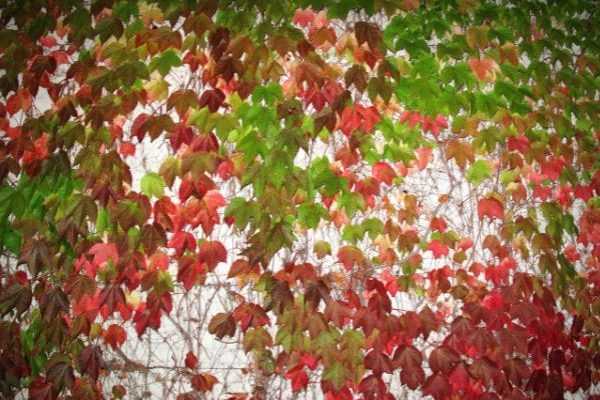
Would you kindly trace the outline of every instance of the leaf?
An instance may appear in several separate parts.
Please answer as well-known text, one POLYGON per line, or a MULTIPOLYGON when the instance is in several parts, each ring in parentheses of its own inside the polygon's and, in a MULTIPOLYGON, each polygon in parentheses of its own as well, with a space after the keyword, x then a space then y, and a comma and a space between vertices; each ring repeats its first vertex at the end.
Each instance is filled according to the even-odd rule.
POLYGON ((119 257, 117 248, 114 243, 98 243, 92 246, 88 252, 89 254, 93 255, 93 264, 96 266, 103 266, 106 262, 110 261, 116 265, 119 261, 119 257))
POLYGON ((463 170, 464 170, 468 163, 474 161, 474 152, 472 147, 470 143, 464 142, 455 139, 450 141, 447 145, 446 160, 454 159, 458 166, 463 170))
POLYGON ((355 34, 358 44, 368 43, 370 49, 374 50, 378 49, 379 45, 381 41, 381 32, 376 24, 360 21, 355 24, 355 34))
POLYGON ((498 66, 494 60, 488 58, 480 59, 475 59, 473 58, 468 61, 469 66, 474 74, 478 80, 487 82, 491 82, 495 81, 496 77, 496 71, 499 70, 498 66))
POLYGON ((309 381, 308 376, 301 365, 298 365, 290 370, 285 374, 285 378, 290 380, 292 384, 292 390, 295 392, 299 391, 307 387, 309 381))
POLYGON ((160 55, 155 57, 149 64, 149 69, 152 71, 158 70, 162 76, 166 76, 173 67, 177 67, 183 64, 179 56, 175 50, 169 49, 164 52, 160 55))
POLYGON ((305 226, 310 229, 314 229, 318 227, 320 220, 328 215, 327 211, 324 207, 319 204, 307 203, 302 203, 298 208, 298 220, 305 226))
POLYGON ((178 267, 177 280, 183 283, 184 288, 188 291, 191 290, 194 285, 204 283, 206 279, 206 275, 208 271, 206 264, 205 264, 190 256, 183 256, 178 263, 178 267))
POLYGON ((15 283, 10 286, 3 289, 0 293, 0 315, 3 316, 16 309, 18 317, 19 316, 29 309, 33 298, 31 290, 29 287, 16 283, 15 283))
POLYGON ((430 367, 434 373, 448 374, 460 360, 459 355, 455 351, 450 348, 446 346, 440 346, 433 350, 430 354, 429 359, 429 363, 430 367))
POLYGON ((441 258, 448 255, 449 251, 448 246, 438 240, 432 240, 428 245, 427 250, 428 250, 432 251, 434 258, 441 258))
POLYGON ((378 162, 372 167, 373 176, 377 181, 385 183, 388 185, 392 184, 393 180, 396 176, 395 172, 389 164, 384 162, 378 162))
POLYGON ((307 27, 313 24, 316 16, 315 12, 309 8, 305 9, 297 8, 295 12, 293 17, 292 22, 303 27, 307 27))
POLYGON ((365 258, 361 250, 354 246, 344 246, 339 249, 338 254, 338 258, 339 260, 347 270, 351 270, 355 265, 361 266, 365 264, 365 258))
POLYGON ((164 194, 165 183, 161 175, 153 172, 148 172, 141 180, 141 190, 146 196, 151 197, 161 198, 164 194))
POLYGON ((194 368, 195 370, 198 364, 198 360, 194 353, 190 351, 190 352, 187 353, 185 359, 185 363, 186 367, 193 370, 194 368))
POLYGON ((329 242, 323 240, 319 240, 314 243, 313 250, 318 258, 321 259, 325 257, 326 256, 331 254, 331 246, 329 242))
POLYGON ((336 361, 334 361, 331 365, 325 366, 322 376, 323 380, 331 382, 336 390, 341 389, 344 385, 347 378, 347 374, 346 370, 343 365, 336 361))
POLYGON ((379 376, 384 373, 391 373, 392 371, 391 362, 388 356, 379 351, 372 349, 366 356, 364 362, 365 367, 372 370, 374 375, 379 376))
POLYGON ((412 369, 420 368, 423 360, 421 352, 413 346, 408 346, 404 345, 398 347, 394 353, 393 362, 395 366, 399 366, 403 369, 411 370, 412 369))
POLYGON ((408 369, 402 369, 400 376, 401 382, 409 387, 410 389, 415 390, 421 386, 425 381, 425 374, 423 369, 419 366, 420 367, 415 367, 408 369))
POLYGON ((448 380, 445 376, 440 373, 436 373, 429 377, 425 383, 422 390, 425 395, 430 395, 436 400, 445 400, 450 396, 451 392, 451 388, 450 384, 448 380))
POLYGON ((211 272, 218 264, 218 263, 227 261, 227 252, 225 248, 221 242, 217 241, 205 241, 200 244, 198 254, 198 258, 200 262, 206 263, 206 264, 211 272))
POLYGON ((100 371, 103 367, 102 351, 99 346, 89 345, 80 352, 78 359, 78 365, 81 372, 86 374, 91 377, 95 381, 97 382, 100 371))
POLYGON ((369 76, 363 65, 356 64, 349 68, 346 72, 344 76, 344 80, 347 87, 350 87, 352 84, 359 92, 363 92, 367 87, 369 76))
POLYGON ((500 220, 504 220, 504 209, 503 205, 500 201, 493 197, 487 197, 479 200, 478 205, 478 214, 480 219, 487 217, 491 219, 495 218, 500 220))
POLYGON ((46 374, 47 378, 58 391, 66 387, 71 387, 74 381, 74 375, 71 361, 67 355, 58 353, 55 353, 48 361, 46 368, 48 369, 46 374))
POLYGON ((492 173, 488 160, 476 160, 471 166, 468 170, 466 174, 467 180, 475 185, 479 185, 484 180, 491 177, 492 173))
POLYGON ((236 325, 235 321, 230 313, 219 313, 212 317, 209 323, 208 328, 209 333, 214 335, 221 339, 226 336, 234 337, 236 329, 236 325))
POLYGON ((126 331, 120 326, 115 324, 111 324, 105 332, 103 336, 106 343, 110 345, 114 349, 120 347, 125 341, 127 337, 126 331))
POLYGON ((206 392, 211 391, 214 385, 218 383, 218 379, 212 375, 205 373, 197 374, 192 376, 191 380, 191 384, 194 389, 202 393, 206 392))
POLYGON ((246 353, 253 351, 259 353, 271 347, 273 343, 271 335, 262 327, 258 327, 256 328, 252 328, 246 331, 244 335, 243 344, 243 348, 246 353))
POLYGON ((207 107, 210 112, 213 113, 217 112, 219 108, 223 105, 225 98, 224 93, 219 89, 213 89, 204 91, 200 97, 198 102, 198 106, 202 108, 207 107))
POLYGON ((451 384, 454 392, 465 391, 469 388, 470 384, 470 380, 468 371, 465 367, 464 363, 461 362, 454 368, 448 377, 451 384))
POLYGON ((29 400, 53 400, 54 397, 52 392, 52 388, 53 388, 51 383, 47 382, 42 378, 39 378, 32 381, 29 386, 29 400))
POLYGON ((167 101, 167 107, 170 111, 173 107, 181 118, 186 114, 188 110, 194 107, 199 107, 199 100, 197 94, 193 90, 189 89, 182 89, 172 93, 169 97, 167 101))

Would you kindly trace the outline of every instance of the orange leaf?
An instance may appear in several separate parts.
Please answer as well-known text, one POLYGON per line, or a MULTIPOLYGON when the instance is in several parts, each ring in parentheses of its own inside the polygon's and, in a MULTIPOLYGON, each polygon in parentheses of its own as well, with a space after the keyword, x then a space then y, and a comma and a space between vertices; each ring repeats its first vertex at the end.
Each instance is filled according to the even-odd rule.
POLYGON ((484 59, 470 59, 468 63, 470 68, 479 81, 491 82, 495 81, 496 75, 496 71, 499 69, 495 61, 491 59, 486 58, 484 59))
POLYGON ((360 265, 364 264, 365 260, 364 256, 361 250, 354 246, 344 246, 339 249, 338 254, 338 259, 344 266, 347 270, 351 270, 354 265, 360 265))

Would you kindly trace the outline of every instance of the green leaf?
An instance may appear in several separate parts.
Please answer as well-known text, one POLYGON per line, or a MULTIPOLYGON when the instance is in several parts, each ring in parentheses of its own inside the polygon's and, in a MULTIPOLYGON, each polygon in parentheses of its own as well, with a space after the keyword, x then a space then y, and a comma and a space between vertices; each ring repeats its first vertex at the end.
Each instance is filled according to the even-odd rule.
POLYGON ((162 177, 158 174, 153 172, 149 172, 142 178, 141 183, 141 189, 144 194, 149 197, 153 196, 158 198, 162 197, 164 193, 165 183, 162 177))
POLYGON ((481 184, 480 183, 491 176, 492 172, 488 160, 476 160, 471 166, 468 170, 466 176, 467 180, 475 185, 481 184))
POLYGON ((369 218, 364 220, 362 224, 363 230, 368 233, 370 238, 373 240, 379 235, 383 233, 384 229, 384 225, 382 221, 376 218, 369 218))
POLYGON ((346 380, 347 375, 346 370, 342 364, 334 360, 333 364, 329 365, 324 369, 322 378, 332 383, 334 387, 338 390, 343 386, 346 380))
POLYGON ((280 85, 273 83, 268 85, 256 87, 252 95, 252 100, 254 103, 258 103, 263 100, 264 100, 267 105, 272 105, 283 97, 282 89, 280 85))
POLYGON ((113 13, 119 17, 123 22, 128 22, 131 17, 135 17, 139 15, 139 11, 137 1, 129 0, 121 0, 113 6, 113 13))
POLYGON ((110 221, 108 213, 106 209, 104 208, 100 208, 97 215, 96 222, 96 231, 99 235, 100 234, 107 230, 110 224, 109 220, 110 221))
POLYGON ((363 238, 365 232, 362 225, 346 225, 343 230, 342 237, 343 240, 356 244, 360 240, 363 238))
POLYGON ((329 242, 322 240, 318 240, 320 241, 315 242, 313 248, 313 250, 319 259, 323 258, 328 255, 331 255, 331 245, 329 242))
POLYGON ((517 178, 519 174, 519 170, 517 169, 514 169, 510 170, 503 170, 500 174, 500 182, 505 186, 512 182, 514 182, 516 178, 517 178))
POLYGON ((331 171, 329 161, 326 157, 322 157, 313 161, 309 170, 309 174, 314 190, 323 190, 324 194, 328 196, 331 196, 337 193, 346 187, 346 181, 335 174, 331 171))
POLYGON ((172 67, 176 67, 182 64, 181 60, 178 54, 174 50, 170 49, 164 52, 160 55, 156 57, 151 61, 149 66, 151 71, 158 70, 163 76, 167 75, 172 67))
POLYGON ((313 229, 317 228, 321 219, 327 217, 327 210, 323 206, 319 204, 309 203, 304 203, 298 207, 298 218, 301 223, 308 228, 313 229))
POLYGON ((11 252, 16 255, 20 255, 21 243, 22 242, 20 233, 10 228, 0 230, 0 236, 1 234, 0 241, 1 247, 8 249, 11 252))
POLYGON ((240 229, 244 229, 251 220, 257 220, 259 215, 259 209, 256 203, 248 201, 241 197, 237 197, 232 199, 229 204, 225 211, 225 217, 234 217, 235 221, 235 225, 240 229))

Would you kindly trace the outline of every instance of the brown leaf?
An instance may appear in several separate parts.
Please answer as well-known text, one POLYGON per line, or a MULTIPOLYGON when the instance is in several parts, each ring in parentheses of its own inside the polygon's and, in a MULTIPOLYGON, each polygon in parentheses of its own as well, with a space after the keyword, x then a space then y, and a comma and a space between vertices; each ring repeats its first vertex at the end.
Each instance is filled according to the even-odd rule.
POLYGON ((369 46, 371 50, 376 50, 381 42, 381 32, 378 26, 372 23, 368 23, 363 21, 360 21, 355 24, 355 34, 358 44, 361 45, 366 42, 369 46))

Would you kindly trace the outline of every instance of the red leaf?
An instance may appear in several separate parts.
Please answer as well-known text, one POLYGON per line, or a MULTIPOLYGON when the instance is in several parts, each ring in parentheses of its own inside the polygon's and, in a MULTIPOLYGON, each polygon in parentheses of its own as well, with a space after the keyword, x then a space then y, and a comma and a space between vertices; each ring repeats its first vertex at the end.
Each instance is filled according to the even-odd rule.
POLYGON ((47 47, 47 48, 51 47, 56 46, 57 42, 55 38, 53 36, 47 35, 48 36, 41 37, 39 40, 43 47, 47 47))
POLYGON ((32 102, 32 98, 31 94, 28 89, 24 88, 20 88, 16 93, 9 97, 6 103, 6 110, 11 116, 21 110, 25 112, 31 108, 32 102))
POLYGON ((377 162, 372 168, 373 176, 377 181, 387 183, 385 184, 391 185, 393 180, 396 176, 395 172, 389 164, 384 162, 377 162))
POLYGON ((217 241, 205 241, 200 245, 198 258, 200 262, 206 263, 206 264, 211 272, 217 266, 219 262, 227 262, 227 252, 225 248, 221 242, 217 241))
POLYGON ((315 19, 316 13, 311 9, 296 9, 292 22, 297 25, 299 25, 303 27, 307 27, 311 25, 315 19))
POLYGON ((231 178, 233 174, 234 170, 234 165, 232 161, 228 159, 222 162, 221 162, 217 168, 217 173, 220 178, 224 180, 227 180, 231 178))
POLYGON ((425 380, 425 374, 422 368, 420 367, 416 367, 409 369, 402 369, 400 374, 400 378, 402 383, 407 385, 410 389, 415 390, 422 385, 425 380))
POLYGON ((452 371, 449 377, 454 392, 466 390, 470 385, 469 380, 469 376, 468 372, 463 363, 459 363, 452 371))
POLYGON ((346 136, 350 136, 354 131, 360 127, 360 117, 353 107, 349 106, 343 110, 340 121, 340 128, 346 136))
POLYGON ((112 323, 104 333, 104 339, 106 343, 110 345, 114 349, 121 346, 125 341, 127 336, 126 331, 120 326, 112 323))
POLYGON ((184 288, 189 291, 194 285, 204 283, 206 277, 207 269, 205 264, 192 257, 186 256, 179 261, 179 267, 177 276, 177 280, 183 283, 184 288))
POLYGON ((496 312, 501 311, 504 307, 504 300, 502 294, 498 290, 494 290, 486 296, 484 298, 481 303, 484 307, 491 311, 496 312))
POLYGON ((219 89, 213 89, 211 90, 207 90, 200 95, 199 104, 200 109, 207 106, 210 112, 216 112, 221 106, 225 100, 225 96, 223 92, 219 89))
POLYGON ((553 158, 549 160, 541 163, 541 173, 551 180, 556 181, 560 176, 564 168, 565 164, 564 160, 561 158, 553 158))
POLYGON ((196 242, 194 237, 191 233, 183 231, 178 231, 173 235, 172 239, 168 242, 168 246, 176 250, 176 257, 181 257, 186 249, 193 252, 196 248, 196 242))
POLYGON ((373 349, 366 356, 364 362, 365 367, 372 370, 374 375, 379 376, 383 373, 391 373, 392 369, 390 360, 388 356, 384 354, 380 351, 373 349))
POLYGON ((478 214, 480 219, 481 219, 487 216, 491 219, 496 218, 502 220, 504 217, 504 211, 502 202, 493 197, 489 197, 480 200, 478 204, 478 214))
POLYGON ((198 364, 198 360, 194 353, 190 351, 190 352, 187 353, 185 359, 185 363, 186 367, 190 369, 194 369, 196 368, 198 364))
POLYGON ((399 366, 403 369, 411 370, 413 369, 420 368, 422 363, 422 356, 420 351, 413 346, 408 346, 404 345, 397 348, 394 356, 393 361, 395 366, 399 366))
POLYGON ((300 364, 290 370, 285 374, 285 378, 291 380, 292 386, 292 391, 296 392, 303 389, 307 386, 308 382, 308 376, 304 370, 302 365, 300 364))
POLYGON ((318 358, 313 355, 309 353, 304 353, 300 358, 300 362, 305 366, 312 370, 316 369, 318 361, 318 358))
POLYGON ((437 240, 432 240, 429 244, 427 248, 428 250, 432 251, 435 259, 440 258, 448 255, 449 251, 448 246, 437 240))
POLYGON ((252 303, 242 303, 234 310, 232 315, 235 320, 239 322, 241 327, 244 332, 250 327, 254 327, 255 328, 263 326, 268 325, 270 321, 264 309, 256 304, 252 303))
POLYGON ((100 347, 94 345, 90 345, 82 350, 78 358, 79 368, 82 372, 90 376, 94 381, 98 381, 99 372, 103 367, 102 352, 100 347))
POLYGON ((368 133, 372 131, 374 127, 380 120, 380 116, 377 110, 374 106, 369 107, 365 107, 357 105, 357 111, 362 118, 362 122, 361 126, 364 131, 368 133))
POLYGON ((97 266, 101 266, 108 261, 112 261, 114 265, 118 264, 119 258, 118 251, 116 245, 112 243, 98 243, 90 248, 89 253, 94 256, 93 263, 97 266))
POLYGON ((524 154, 529 150, 529 139, 523 135, 518 136, 510 136, 507 141, 507 146, 509 151, 518 151, 524 154))
POLYGON ((580 259, 580 254, 579 254, 575 245, 568 245, 563 251, 564 254, 568 261, 569 260, 572 264, 580 259))
POLYGON ((440 373, 436 373, 428 378, 423 388, 423 393, 431 396, 436 400, 444 400, 449 397, 451 393, 450 386, 448 379, 440 373))
POLYGON ((428 147, 422 147, 416 150, 417 156, 417 166, 421 171, 425 169, 429 162, 430 162, 432 154, 432 148, 428 147))
POLYGON ((43 378, 37 378, 36 380, 32 381, 29 387, 29 400, 50 400, 54 399, 52 391, 52 385, 44 380, 43 378))
POLYGON ((447 225, 445 220, 443 218, 439 217, 436 217, 432 218, 430 223, 430 227, 432 230, 436 230, 443 233, 447 229, 447 225))
POLYGON ((145 135, 145 130, 142 129, 145 122, 149 119, 149 115, 148 115, 144 113, 138 115, 134 121, 131 127, 131 135, 137 137, 140 142, 142 141, 145 135))
POLYGON ((226 203, 225 199, 221 193, 217 190, 210 190, 204 195, 203 200, 205 201, 206 205, 209 210, 214 211, 224 206, 226 203))
POLYGON ((442 346, 437 348, 432 351, 429 357, 429 363, 431 370, 435 373, 439 372, 445 374, 449 373, 456 364, 460 361, 460 357, 455 351, 450 348, 445 346, 442 346))
POLYGON ((126 157, 127 156, 135 156, 136 146, 129 142, 124 142, 120 144, 119 150, 120 154, 126 157))
POLYGON ((198 391, 203 392, 211 391, 214 385, 218 382, 217 378, 210 374, 204 373, 200 374, 197 374, 192 377, 191 382, 192 387, 198 391))

